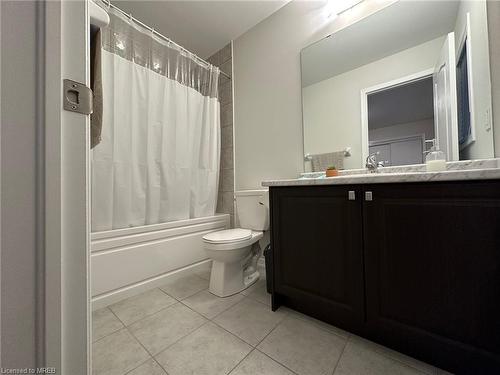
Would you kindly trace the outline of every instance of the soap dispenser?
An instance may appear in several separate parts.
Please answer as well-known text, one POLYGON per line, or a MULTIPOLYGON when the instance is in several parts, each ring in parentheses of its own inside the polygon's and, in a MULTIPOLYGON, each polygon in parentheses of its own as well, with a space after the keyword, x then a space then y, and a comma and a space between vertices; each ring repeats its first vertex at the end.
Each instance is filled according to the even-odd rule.
POLYGON ((439 150, 439 146, 435 143, 435 139, 431 139, 432 146, 429 151, 426 152, 425 162, 426 166, 426 170, 429 172, 433 172, 442 171, 446 170, 446 158, 444 152, 439 150))

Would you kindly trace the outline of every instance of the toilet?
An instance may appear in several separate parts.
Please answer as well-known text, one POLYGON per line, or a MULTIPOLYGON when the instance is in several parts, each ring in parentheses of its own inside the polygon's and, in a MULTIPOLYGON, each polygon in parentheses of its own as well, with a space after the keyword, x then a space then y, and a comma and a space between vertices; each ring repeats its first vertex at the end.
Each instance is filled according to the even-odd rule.
POLYGON ((238 293, 252 285, 259 279, 260 275, 257 269, 257 263, 265 245, 258 242, 263 238, 263 232, 269 228, 269 199, 267 190, 247 190, 235 192, 236 212, 239 222, 240 228, 224 230, 208 233, 203 237, 204 247, 208 255, 212 260, 212 266, 209 289, 211 293, 220 297, 226 297, 238 293))

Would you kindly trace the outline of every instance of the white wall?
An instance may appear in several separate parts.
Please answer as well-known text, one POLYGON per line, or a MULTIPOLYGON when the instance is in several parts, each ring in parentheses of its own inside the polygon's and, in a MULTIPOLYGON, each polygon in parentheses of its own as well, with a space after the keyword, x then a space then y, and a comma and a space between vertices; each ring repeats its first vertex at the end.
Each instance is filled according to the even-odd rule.
POLYGON ((363 168, 361 133, 361 101, 360 90, 429 69, 434 67, 445 37, 440 37, 422 44, 315 84, 306 87, 303 92, 304 110, 304 152, 314 154, 341 150, 347 147, 351 147, 351 157, 345 158, 344 169, 363 168))
MULTIPOLYGON (((472 76, 473 82, 472 86, 473 94, 472 100, 473 106, 473 120, 475 124, 476 141, 466 148, 460 158, 465 159, 489 158, 494 156, 494 147, 493 132, 491 124, 491 113, 492 109, 489 49, 487 17, 487 6, 485 1, 463 1, 460 5, 457 16, 457 21, 455 29, 456 50, 458 54, 459 43, 465 29, 466 21, 466 14, 470 12, 471 28, 471 38, 470 42, 471 60, 471 66, 469 66, 472 76)), ((496 41, 495 33, 493 37, 496 41)))
POLYGON ((288 4, 234 41, 233 47, 234 69, 234 95, 235 176, 236 190, 258 188, 264 179, 293 178, 303 171, 302 107, 301 98, 300 50, 309 44, 386 6, 394 1, 367 0, 359 5, 351 12, 347 12, 333 21, 326 19, 324 9, 325 1, 293 1, 288 4))
MULTIPOLYGON (((490 62, 492 86, 493 118, 493 128, 494 142, 495 156, 500 158, 500 44, 496 38, 490 38, 489 42, 490 62)), ((494 1, 489 1, 487 4, 488 30, 489 35, 500 35, 500 2, 494 1)))
POLYGON ((417 135, 424 134, 426 139, 430 139, 434 138, 434 118, 407 123, 377 128, 369 130, 369 141, 387 140, 390 139, 417 135))

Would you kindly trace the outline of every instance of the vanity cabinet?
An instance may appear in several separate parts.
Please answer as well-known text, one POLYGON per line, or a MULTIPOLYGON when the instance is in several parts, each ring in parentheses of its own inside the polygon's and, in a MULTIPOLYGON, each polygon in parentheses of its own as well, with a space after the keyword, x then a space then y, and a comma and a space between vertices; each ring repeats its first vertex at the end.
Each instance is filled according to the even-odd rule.
POLYGON ((316 187, 313 194, 309 189, 298 187, 284 187, 277 189, 271 189, 272 241, 274 268, 274 289, 286 305, 301 311, 309 312, 314 310, 314 316, 320 319, 340 322, 343 328, 357 329, 364 321, 364 297, 362 239, 362 207, 360 203, 361 190, 357 188, 337 187, 316 187))
POLYGON ((272 242, 274 263, 273 308, 283 304, 453 372, 468 374, 500 373, 500 182, 494 181, 407 183, 345 186, 271 187, 272 242), (354 191, 356 200, 349 200, 349 191, 354 191))

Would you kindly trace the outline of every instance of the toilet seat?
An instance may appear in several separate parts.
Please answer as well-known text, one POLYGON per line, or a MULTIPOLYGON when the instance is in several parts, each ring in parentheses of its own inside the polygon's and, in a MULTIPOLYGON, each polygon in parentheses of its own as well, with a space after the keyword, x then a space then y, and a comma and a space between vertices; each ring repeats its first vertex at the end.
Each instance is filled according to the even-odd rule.
MULTIPOLYGON (((263 236, 263 232, 249 230, 247 229, 236 228, 238 229, 250 232, 250 237, 239 237, 241 239, 235 240, 228 240, 225 242, 215 242, 206 239, 207 235, 209 239, 214 237, 212 236, 217 236, 215 231, 204 236, 203 239, 205 249, 213 251, 235 251, 244 247, 249 246, 261 239, 263 236)), ((241 236, 243 235, 242 232, 239 232, 241 236)))
POLYGON ((231 243, 236 242, 247 240, 252 237, 252 231, 248 229, 237 228, 231 229, 218 231, 209 233, 203 236, 203 240, 208 243, 219 244, 231 243))

